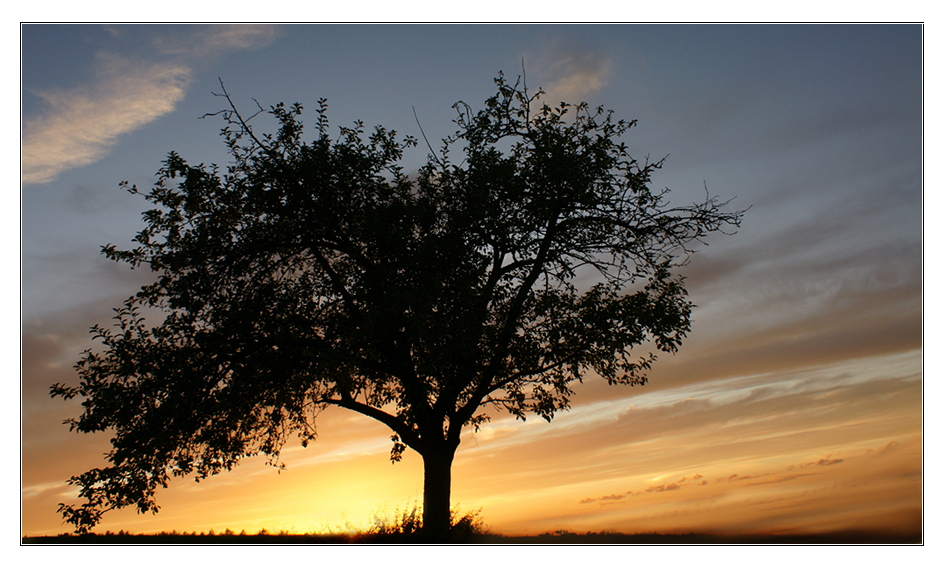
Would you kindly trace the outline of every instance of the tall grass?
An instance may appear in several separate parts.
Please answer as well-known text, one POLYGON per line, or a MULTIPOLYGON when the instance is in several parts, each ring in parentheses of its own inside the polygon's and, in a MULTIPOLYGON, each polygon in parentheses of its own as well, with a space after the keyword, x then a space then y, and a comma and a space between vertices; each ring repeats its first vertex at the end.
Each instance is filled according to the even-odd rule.
MULTIPOLYGON (((364 540, 400 540, 414 542, 423 542, 422 507, 415 503, 410 506, 396 509, 392 517, 385 512, 375 512, 372 517, 372 521, 367 530, 362 533, 364 540)), ((483 522, 480 509, 462 514, 456 509, 451 509, 450 514, 450 533, 448 538, 449 542, 464 542, 473 540, 477 537, 490 535, 483 522)))

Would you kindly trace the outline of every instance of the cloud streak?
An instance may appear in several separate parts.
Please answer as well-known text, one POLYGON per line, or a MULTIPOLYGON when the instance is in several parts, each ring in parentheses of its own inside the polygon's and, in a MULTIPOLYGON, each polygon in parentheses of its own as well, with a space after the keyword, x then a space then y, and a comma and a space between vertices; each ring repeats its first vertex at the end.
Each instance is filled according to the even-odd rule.
POLYGON ((154 41, 155 46, 164 53, 182 55, 192 58, 211 56, 225 52, 262 47, 274 41, 278 35, 278 27, 273 25, 210 25, 198 27, 196 32, 181 34, 170 33, 157 37, 154 41))
MULTIPOLYGON (((194 63, 231 51, 258 47, 271 43, 278 33, 275 26, 203 26, 191 29, 185 34, 167 34, 151 39, 157 53, 171 59, 162 61, 117 56, 103 51, 96 56, 94 77, 87 83, 70 89, 34 91, 46 104, 47 110, 41 116, 25 118, 23 122, 21 181, 25 184, 39 184, 54 181, 64 171, 94 163, 106 155, 122 137, 174 111, 183 98, 195 74, 194 63)), ((113 35, 123 35, 122 27, 113 28, 113 35)))
POLYGON ((98 57, 95 82, 68 90, 36 93, 48 104, 49 111, 40 117, 23 121, 22 178, 24 184, 46 183, 55 180, 63 171, 93 163, 101 158, 125 135, 172 111, 183 97, 191 76, 191 70, 184 65, 169 63, 157 63, 142 65, 138 62, 101 53, 98 57))
MULTIPOLYGON (((623 42, 623 30, 606 40, 601 29, 542 44, 526 59, 528 88, 547 90, 542 102, 598 102, 641 121, 629 138, 631 153, 673 156, 653 185, 674 187, 673 202, 701 199, 701 179, 724 196, 739 195, 734 207, 753 206, 738 236, 703 251, 683 271, 696 305, 695 325, 679 354, 661 356, 644 388, 614 388, 591 374, 572 398, 573 409, 548 424, 530 417, 525 423, 498 412, 479 432, 467 431, 453 468, 453 499, 463 510, 478 509, 495 529, 508 534, 533 534, 554 529, 639 532, 832 530, 853 527, 920 527, 922 443, 922 303, 919 111, 878 97, 849 100, 860 80, 853 77, 779 92, 788 81, 808 82, 807 73, 790 75, 796 53, 749 68, 749 76, 686 61, 700 52, 686 48, 682 62, 659 58, 670 42, 623 42), (635 64, 646 55, 649 68, 635 64)), ((283 58, 320 34, 267 26, 118 26, 81 37, 102 51, 87 77, 68 84, 45 68, 34 77, 60 88, 27 89, 46 105, 24 116, 23 182, 38 184, 104 157, 119 144, 137 144, 142 133, 165 135, 200 113, 189 107, 188 92, 214 88, 217 75, 288 89, 323 89, 332 84, 353 92, 376 50, 365 49, 366 33, 350 39, 351 58, 283 58), (287 40, 263 52, 221 65, 232 53, 272 43, 283 31, 287 40)), ((83 348, 96 343, 86 332, 91 322, 107 323, 111 308, 151 276, 102 259, 91 262, 87 251, 129 234, 118 225, 132 219, 103 184, 88 166, 79 182, 27 190, 24 274, 30 292, 23 297, 21 407, 23 528, 29 534, 52 534, 64 530, 55 505, 75 498, 62 479, 103 464, 109 434, 78 436, 61 423, 80 412, 79 401, 49 400, 49 384, 76 381, 72 365, 83 348)), ((389 462, 389 431, 377 422, 338 410, 318 415, 319 442, 303 450, 290 440, 283 457, 290 467, 279 475, 261 459, 249 458, 237 470, 199 484, 181 478, 160 494, 161 515, 137 517, 131 509, 108 517, 101 530, 309 529, 308 522, 366 517, 373 506, 422 500, 422 459, 411 450, 396 467, 389 462)), ((338 53, 347 28, 301 53, 338 53)), ((381 110, 397 102, 393 93, 365 83, 381 110)), ((42 54, 58 65, 77 53, 83 70, 87 53, 81 44, 69 54, 42 54)), ((397 32, 377 45, 395 54, 397 32)), ((518 45, 501 50, 500 69, 518 45)))
POLYGON ((825 530, 873 526, 851 512, 871 508, 888 512, 915 507, 914 480, 886 472, 902 467, 909 476, 920 470, 920 415, 914 415, 921 396, 920 365, 912 351, 834 365, 703 382, 681 382, 674 388, 627 391, 627 398, 587 403, 579 392, 565 421, 542 425, 543 439, 533 441, 525 429, 492 438, 484 435, 478 448, 468 444, 457 456, 455 473, 457 500, 482 507, 489 517, 499 519, 508 532, 526 534, 562 528, 570 530, 673 531, 721 529, 742 532, 751 526, 737 518, 740 513, 779 531, 798 526, 803 514, 824 515, 825 530), (885 487, 902 502, 869 501, 868 490, 885 487), (898 457, 879 457, 901 445, 909 448, 898 457), (790 516, 780 519, 776 507, 791 507, 790 516), (471 494, 492 496, 472 502, 471 494), (833 499, 844 507, 832 507, 833 499))
MULTIPOLYGON (((728 473, 723 463, 711 484, 700 474, 683 477, 674 482, 645 486, 645 480, 638 481, 635 489, 624 492, 580 499, 575 504, 589 514, 594 510, 608 519, 620 514, 627 518, 639 518, 657 524, 672 522, 672 517, 682 517, 695 530, 715 529, 724 532, 753 532, 761 529, 750 527, 755 523, 765 523, 768 529, 782 532, 816 530, 795 522, 807 515, 826 530, 869 528, 878 524, 882 514, 907 517, 918 505, 918 499, 911 489, 919 479, 921 453, 919 437, 901 442, 891 441, 885 447, 903 447, 907 449, 905 458, 888 458, 883 449, 860 447, 840 460, 829 455, 814 461, 794 461, 790 466, 770 467, 774 463, 757 462, 758 468, 746 474, 728 473), (799 473, 795 470, 811 466, 832 466, 847 463, 845 467, 799 473), (883 495, 886 490, 888 497, 862 498, 868 494, 883 495), (668 491, 677 491, 679 495, 659 495, 668 491), (834 503, 831 508, 823 503, 834 503)), ((889 530, 918 531, 912 521, 889 530)))

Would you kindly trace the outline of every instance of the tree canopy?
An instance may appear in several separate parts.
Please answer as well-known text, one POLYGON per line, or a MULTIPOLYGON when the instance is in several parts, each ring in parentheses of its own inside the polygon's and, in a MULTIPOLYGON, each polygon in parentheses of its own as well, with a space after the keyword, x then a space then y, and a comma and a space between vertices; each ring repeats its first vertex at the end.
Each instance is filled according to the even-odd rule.
POLYGON ((274 134, 257 133, 251 117, 243 117, 224 89, 223 135, 231 160, 227 167, 189 163, 172 151, 147 193, 124 181, 122 185, 151 204, 132 248, 102 247, 106 257, 154 271, 157 278, 117 308, 114 326, 92 328, 102 348, 85 352, 77 365, 79 386, 53 385, 51 395, 82 398, 82 415, 66 422, 80 432, 113 431, 107 466, 71 478, 85 503, 59 506, 61 514, 81 532, 91 529, 108 509, 130 506, 156 512, 155 492, 174 476, 205 477, 234 467, 241 458, 263 453, 280 468, 279 451, 293 434, 305 445, 316 438, 315 419, 329 405, 357 411, 390 427, 394 462, 410 447, 424 457, 424 526, 433 531, 448 527, 450 468, 463 428, 480 426, 497 410, 522 418, 531 413, 548 420, 568 408, 573 386, 592 373, 612 384, 642 385, 655 355, 634 353, 635 346, 674 353, 690 328, 691 303, 678 270, 707 235, 738 226, 742 215, 714 196, 689 206, 670 207, 666 191, 650 189, 652 174, 664 164, 631 158, 622 137, 636 124, 584 103, 551 105, 499 74, 496 94, 479 110, 457 102, 457 131, 411 176, 402 167, 404 153, 419 142, 379 126, 369 132, 359 121, 332 138, 325 99, 318 102, 313 141, 303 139, 302 105, 275 105, 267 111, 279 124, 274 134))

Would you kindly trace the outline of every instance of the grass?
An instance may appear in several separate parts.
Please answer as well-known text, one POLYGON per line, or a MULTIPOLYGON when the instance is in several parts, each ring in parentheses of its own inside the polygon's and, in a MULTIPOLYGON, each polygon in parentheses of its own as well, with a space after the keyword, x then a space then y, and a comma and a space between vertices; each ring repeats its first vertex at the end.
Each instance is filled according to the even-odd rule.
POLYGON ((192 533, 164 532, 156 534, 106 533, 100 534, 23 537, 22 544, 45 545, 102 545, 125 544, 154 545, 333 545, 353 544, 370 545, 448 544, 459 545, 735 545, 900 545, 923 544, 922 534, 904 535, 853 531, 803 535, 717 535, 692 533, 688 534, 628 534, 612 532, 593 532, 579 533, 560 531, 531 536, 506 536, 487 532, 475 534, 454 534, 448 541, 430 542, 424 539, 421 533, 376 532, 321 534, 268 533, 264 531, 254 534, 226 532, 215 534, 211 533, 192 533))
POLYGON ((495 533, 486 528, 478 511, 461 515, 452 511, 452 530, 448 538, 431 541, 422 533, 422 510, 414 505, 410 508, 396 511, 392 519, 385 514, 375 513, 368 529, 361 531, 341 530, 325 533, 292 534, 286 532, 270 533, 264 529, 255 534, 235 533, 228 529, 222 533, 168 532, 153 534, 134 534, 123 531, 81 535, 69 534, 23 537, 22 544, 47 545, 112 545, 116 544, 165 545, 337 545, 350 544, 373 545, 450 544, 457 545, 752 545, 910 545, 923 543, 922 533, 902 534, 856 531, 792 535, 719 535, 692 533, 682 534, 595 532, 577 533, 563 530, 531 536, 507 536, 495 533))

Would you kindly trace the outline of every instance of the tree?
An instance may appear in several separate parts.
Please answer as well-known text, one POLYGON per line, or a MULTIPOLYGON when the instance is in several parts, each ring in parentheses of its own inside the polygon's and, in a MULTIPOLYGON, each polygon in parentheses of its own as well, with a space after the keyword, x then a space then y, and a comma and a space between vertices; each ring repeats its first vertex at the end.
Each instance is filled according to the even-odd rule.
POLYGON ((635 160, 620 139, 634 124, 583 104, 538 105, 540 96, 498 74, 496 94, 478 111, 457 102, 457 130, 411 179, 398 163, 418 140, 378 127, 369 135, 360 121, 331 139, 324 98, 318 103, 316 140, 304 142, 300 105, 277 105, 267 110, 279 123, 274 134, 259 134, 250 123, 264 109, 245 119, 224 89, 223 134, 232 161, 224 174, 216 165, 193 165, 171 152, 147 194, 125 182, 121 185, 153 204, 131 250, 103 246, 106 257, 155 271, 157 278, 118 308, 115 326, 91 328, 103 349, 86 351, 77 365, 79 386, 52 385, 51 396, 82 397, 83 414, 65 422, 79 432, 114 431, 108 466, 70 478, 85 502, 77 506, 60 504, 60 513, 81 532, 90 530, 107 510, 134 505, 140 512, 156 511, 155 492, 173 476, 195 475, 197 480, 234 467, 241 458, 263 453, 280 468, 279 451, 294 432, 304 445, 315 439, 314 417, 331 405, 361 413, 390 427, 394 463, 411 447, 424 461, 423 526, 430 538, 442 538, 449 529, 451 468, 462 430, 489 421, 489 410, 506 411, 523 420, 531 412, 549 421, 568 406, 573 384, 592 371, 611 384, 642 385, 655 355, 632 355, 634 346, 674 353, 690 328, 691 308, 682 279, 674 274, 708 234, 739 225, 743 211, 730 211, 716 196, 690 206, 669 207, 666 190, 650 190, 651 175, 664 163, 635 160), (164 319, 149 327, 144 313, 164 319))

